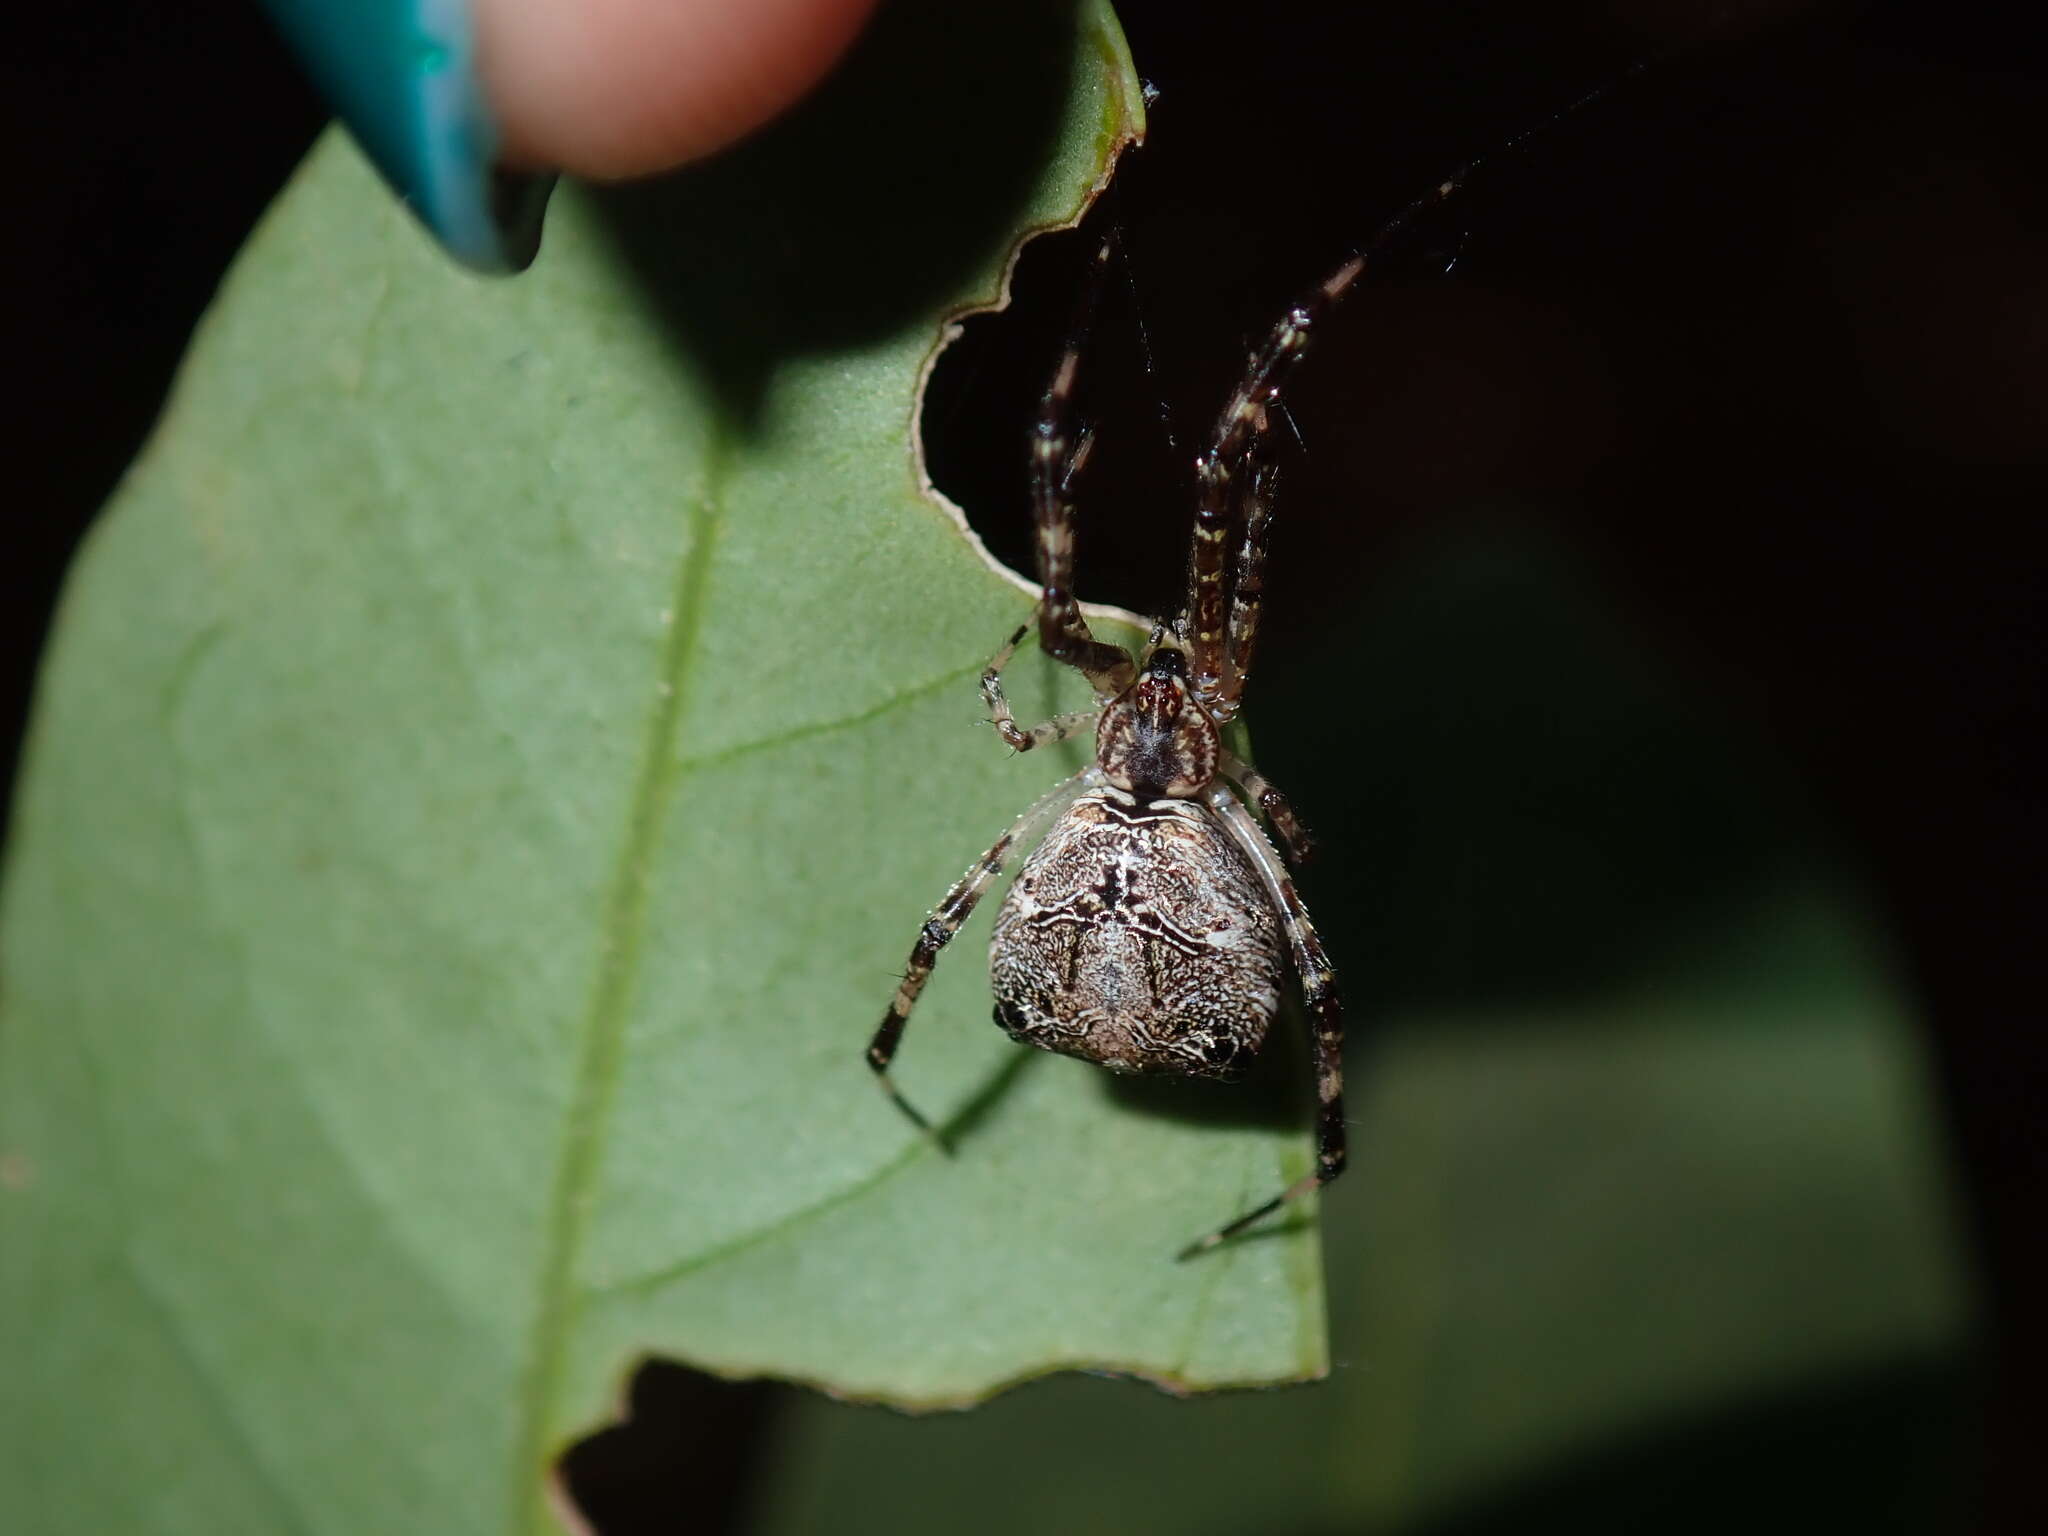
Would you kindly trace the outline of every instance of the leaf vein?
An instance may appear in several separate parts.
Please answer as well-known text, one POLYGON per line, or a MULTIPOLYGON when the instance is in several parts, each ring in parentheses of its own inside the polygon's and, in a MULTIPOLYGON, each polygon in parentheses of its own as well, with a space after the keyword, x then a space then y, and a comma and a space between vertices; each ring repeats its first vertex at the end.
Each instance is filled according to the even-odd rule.
POLYGON ((670 745, 684 716, 701 630, 710 570, 722 523, 721 498, 729 465, 730 439, 714 435, 702 494, 689 503, 688 546, 680 560, 672 609, 676 617, 663 648, 623 839, 599 930, 599 949, 589 1001, 578 1029, 577 1061, 547 1212, 536 1309, 521 1388, 518 1430, 514 1444, 512 1530, 539 1533, 550 1526, 544 1470, 550 1447, 552 1409, 565 1375, 569 1345, 579 1309, 576 1274, 602 1161, 603 1137, 620 1072, 624 1032, 644 932, 651 871, 677 771, 670 745))
POLYGON ((255 1484, 285 1517, 289 1531, 308 1532, 304 1509, 292 1498, 260 1450, 214 1369, 197 1353, 172 1306, 132 1251, 124 1246, 116 1251, 120 1272, 127 1278, 173 1353, 193 1383, 210 1416, 222 1429, 224 1442, 251 1473, 255 1484))
POLYGON ((893 695, 865 709, 845 716, 799 725, 775 734, 744 742, 697 757, 680 759, 674 766, 678 774, 689 774, 724 766, 733 761, 817 737, 857 728, 906 705, 953 687, 980 672, 980 664, 970 667, 958 668, 893 695))
POLYGON ((591 1287, 585 1294, 591 1300, 622 1294, 644 1294, 658 1291, 701 1270, 724 1261, 805 1224, 876 1189, 931 1150, 921 1139, 912 1141, 898 1155, 852 1183, 828 1193, 777 1218, 684 1259, 640 1275, 591 1287))

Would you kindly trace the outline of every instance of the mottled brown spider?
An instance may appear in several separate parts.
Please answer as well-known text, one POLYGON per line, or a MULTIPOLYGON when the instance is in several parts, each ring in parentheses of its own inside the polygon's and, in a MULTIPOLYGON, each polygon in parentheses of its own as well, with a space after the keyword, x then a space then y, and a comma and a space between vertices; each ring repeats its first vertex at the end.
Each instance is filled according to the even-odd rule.
POLYGON ((1139 657, 1094 637, 1071 591, 1076 532, 1072 489, 1091 442, 1069 426, 1080 341, 1070 343, 1043 397, 1032 451, 1041 648, 1089 679, 1098 707, 1020 728, 1005 698, 999 675, 1030 626, 1019 627, 988 664, 980 684, 1001 740, 1021 753, 1093 729, 1095 761, 1038 799, 947 894, 925 923, 866 1058, 890 1096, 927 1135, 933 1129, 888 1077, 907 1020, 940 951, 968 918, 1012 851, 1051 828, 1024 864, 996 916, 990 949, 995 1021, 1016 1041, 1128 1072, 1236 1079, 1262 1045, 1279 1001, 1284 944, 1311 1014, 1319 1115, 1316 1169, 1276 1196, 1188 1245, 1182 1259, 1209 1249, 1289 1202, 1335 1180, 1345 1165, 1341 1051, 1344 1028, 1336 980, 1301 898, 1245 802, 1262 810, 1291 863, 1306 857, 1310 843, 1281 793, 1222 745, 1221 730, 1238 714, 1257 644, 1275 475, 1266 450, 1270 411, 1324 311, 1354 283, 1365 263, 1356 256, 1289 310, 1256 352, 1196 464, 1197 498, 1185 607, 1171 624, 1155 625, 1139 657))

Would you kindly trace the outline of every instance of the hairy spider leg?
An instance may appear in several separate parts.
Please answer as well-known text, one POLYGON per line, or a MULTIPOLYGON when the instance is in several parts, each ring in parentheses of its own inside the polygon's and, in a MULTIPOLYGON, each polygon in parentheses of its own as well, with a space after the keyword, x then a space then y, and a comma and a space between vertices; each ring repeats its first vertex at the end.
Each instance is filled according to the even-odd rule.
POLYGON ((1124 648, 1094 639, 1074 595, 1075 510, 1071 491, 1093 440, 1090 434, 1074 430, 1073 394, 1096 296, 1100 292, 1112 247, 1106 239, 1098 249, 1086 288, 1086 296, 1069 331, 1065 350, 1042 399, 1032 444, 1032 486, 1040 595, 1037 617, 1042 649, 1053 659, 1082 671, 1101 700, 1118 696, 1136 679, 1136 665, 1124 648))
POLYGON ((992 658, 981 675, 981 692, 991 712, 991 721, 1004 742, 1019 753, 1055 743, 1094 728, 1100 718, 1100 709, 1063 713, 1028 729, 1018 726, 1001 685, 1000 673, 1030 628, 1026 625, 1018 628, 992 658))
POLYGON ((964 925, 991 884, 1002 874, 1004 857, 1016 846, 1030 844, 1052 819, 1065 811, 1080 795, 1100 782, 1100 774, 1092 765, 1048 790, 1017 819, 1006 833, 955 883, 926 921, 911 952, 904 975, 865 1055, 885 1093, 922 1132, 944 1151, 949 1150, 929 1119, 902 1095, 889 1073, 908 1019, 934 967, 939 952, 964 925))
MULTIPOLYGON (((1190 550, 1188 597, 1176 628, 1187 648, 1190 678, 1199 698, 1221 724, 1233 718, 1250 672, 1258 619, 1259 581, 1273 481, 1262 454, 1272 408, 1283 411, 1280 387, 1306 350, 1317 323, 1357 282, 1370 258, 1379 255, 1425 211, 1454 198, 1495 155, 1477 155, 1405 206, 1378 230, 1362 252, 1353 255, 1287 311, 1260 348, 1250 354, 1245 374, 1215 424, 1207 451, 1196 460, 1197 512, 1190 550), (1233 596, 1226 628, 1224 585, 1227 532, 1241 514, 1247 526, 1238 562, 1237 591, 1251 572, 1251 602, 1233 596), (1242 478, 1251 481, 1239 502, 1231 487, 1242 478)), ((1610 95, 1649 66, 1642 60, 1506 142, 1495 153, 1503 155, 1610 95)))
MULTIPOLYGON (((1277 403, 1283 381, 1303 355, 1322 316, 1350 289, 1364 268, 1365 257, 1355 254, 1289 309, 1258 349, 1250 353, 1246 371, 1218 418, 1207 451, 1196 461, 1197 504, 1189 557, 1188 596, 1179 629, 1187 645, 1190 681, 1203 703, 1224 720, 1234 714, 1245 679, 1228 675, 1229 638, 1224 587, 1229 534, 1245 509, 1236 490, 1241 477, 1249 479, 1251 501, 1247 525, 1258 512, 1259 470, 1253 462, 1270 426, 1269 407, 1277 403)), ((1260 528, 1261 550, 1251 558, 1256 568, 1263 559, 1264 527, 1260 528)))
POLYGON ((1219 754, 1218 771, 1241 789, 1261 810, 1278 838, 1287 861, 1296 867, 1307 861, 1314 851, 1315 842, 1283 793, 1253 767, 1225 749, 1219 754))
POLYGON ((1243 532, 1232 584, 1223 682, 1210 711, 1224 725, 1234 717, 1253 665, 1264 598, 1263 582, 1278 473, 1277 465, 1263 455, 1262 445, 1252 447, 1250 472, 1242 477, 1243 532))
POLYGON ((1280 1193, 1192 1243, 1176 1256, 1183 1261, 1209 1250, 1292 1201, 1330 1184, 1342 1173, 1346 1160, 1346 1131, 1342 1103, 1343 1014, 1337 981, 1306 909, 1254 819, 1223 785, 1208 790, 1207 802, 1251 862, 1274 905, 1288 941, 1310 1019, 1318 1104, 1316 1168, 1280 1193))

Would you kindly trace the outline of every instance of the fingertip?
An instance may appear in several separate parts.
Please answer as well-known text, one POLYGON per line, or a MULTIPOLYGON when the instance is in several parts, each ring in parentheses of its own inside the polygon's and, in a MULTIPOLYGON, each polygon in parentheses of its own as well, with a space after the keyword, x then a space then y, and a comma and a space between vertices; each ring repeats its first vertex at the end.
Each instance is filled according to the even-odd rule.
POLYGON ((769 121, 806 93, 837 62, 874 7, 876 0, 667 0, 474 0, 480 73, 500 129, 502 159, 515 166, 554 168, 597 179, 618 179, 664 170, 722 149, 769 121))

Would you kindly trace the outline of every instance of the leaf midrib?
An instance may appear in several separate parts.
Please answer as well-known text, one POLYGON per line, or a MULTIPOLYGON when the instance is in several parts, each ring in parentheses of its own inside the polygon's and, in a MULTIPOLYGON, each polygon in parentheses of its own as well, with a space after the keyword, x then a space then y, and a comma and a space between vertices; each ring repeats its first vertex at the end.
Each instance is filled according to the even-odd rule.
POLYGON ((562 1132, 547 1212, 537 1299, 519 1402, 519 1419, 513 1447, 511 1531, 538 1536, 550 1527, 545 1475, 553 1404, 560 1390, 579 1302, 575 1277, 603 1152, 603 1135, 618 1082, 625 1026, 645 926, 652 864, 680 765, 671 747, 685 710, 701 635, 711 563, 721 529, 734 448, 730 428, 716 425, 708 438, 703 492, 688 504, 688 547, 680 562, 668 612, 673 616, 661 658, 621 847, 598 931, 599 946, 590 998, 579 1025, 575 1078, 562 1132))

